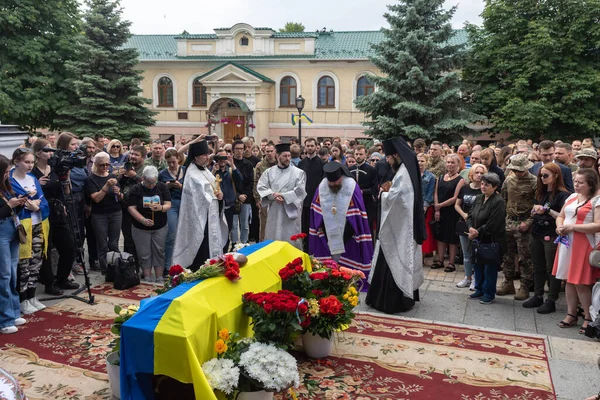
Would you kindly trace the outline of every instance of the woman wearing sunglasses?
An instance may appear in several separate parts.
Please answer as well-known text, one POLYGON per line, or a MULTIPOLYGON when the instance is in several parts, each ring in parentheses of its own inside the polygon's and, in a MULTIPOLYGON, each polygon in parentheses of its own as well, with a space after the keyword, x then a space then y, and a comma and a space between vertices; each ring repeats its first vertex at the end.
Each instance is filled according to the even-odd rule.
POLYGON ((118 140, 115 139, 110 141, 107 147, 107 151, 110 156, 110 162, 112 170, 116 172, 127 162, 128 158, 126 154, 124 154, 124 149, 122 143, 118 140))

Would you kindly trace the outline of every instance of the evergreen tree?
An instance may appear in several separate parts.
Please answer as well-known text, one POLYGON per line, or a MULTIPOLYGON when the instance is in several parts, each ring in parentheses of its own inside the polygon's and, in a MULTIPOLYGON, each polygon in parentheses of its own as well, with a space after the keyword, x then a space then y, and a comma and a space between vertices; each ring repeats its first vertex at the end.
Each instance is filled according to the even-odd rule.
POLYGON ((370 60, 382 71, 383 76, 370 76, 377 89, 372 94, 359 97, 356 101, 357 108, 366 114, 367 119, 363 124, 368 128, 364 133, 379 139, 385 139, 403 135, 412 139, 421 138, 449 141, 460 139, 459 133, 467 130, 466 125, 473 120, 471 115, 463 109, 460 87, 460 74, 455 70, 459 67, 462 46, 447 44, 455 33, 449 23, 455 11, 455 6, 449 10, 443 10, 444 0, 400 0, 394 5, 388 6, 389 12, 384 15, 390 26, 389 30, 383 28, 384 40, 373 46, 375 54, 370 60))
POLYGON ((15 124, 30 130, 43 127, 54 128, 53 123, 57 110, 66 100, 67 96, 61 85, 67 75, 63 64, 73 57, 72 51, 73 43, 80 30, 80 17, 76 0, 4 0, 0 6, 0 72, 0 119, 4 123, 15 124))
POLYGON ((470 25, 468 29, 472 48, 465 64, 464 78, 469 87, 476 112, 489 116, 497 131, 508 130, 518 138, 534 138, 542 134, 549 139, 580 138, 600 133, 600 21, 600 0, 487 0, 483 15, 483 28, 470 25))
POLYGON ((77 49, 77 61, 67 63, 67 67, 72 77, 65 84, 72 89, 74 94, 71 104, 59 111, 60 116, 56 122, 64 130, 83 136, 92 136, 97 133, 101 133, 108 137, 123 140, 129 140, 134 137, 148 138, 147 126, 154 125, 154 112, 143 105, 152 103, 149 99, 141 97, 139 83, 143 78, 140 71, 134 69, 138 63, 138 54, 136 49, 122 47, 131 35, 129 29, 131 22, 121 20, 122 11, 118 1, 106 0, 86 0, 87 10, 84 15, 84 35, 80 39, 77 49))

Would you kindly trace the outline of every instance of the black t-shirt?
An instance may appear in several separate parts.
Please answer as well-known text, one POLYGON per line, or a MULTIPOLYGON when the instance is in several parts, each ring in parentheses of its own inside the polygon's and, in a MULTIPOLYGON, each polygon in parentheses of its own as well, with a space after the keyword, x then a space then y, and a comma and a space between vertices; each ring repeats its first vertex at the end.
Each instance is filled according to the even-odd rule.
MULTIPOLYGON (((556 223, 554 218, 547 213, 542 215, 536 214, 533 215, 533 222, 531 230, 532 236, 541 237, 549 236, 552 237, 556 237, 556 223)), ((570 194, 569 192, 558 192, 551 201, 550 196, 547 192, 539 203, 536 199, 534 204, 539 205, 548 205, 552 211, 560 212, 566 200, 570 194)))
POLYGON ((482 194, 481 189, 472 189, 470 184, 464 184, 460 190, 457 198, 462 200, 461 208, 467 215, 472 208, 475 202, 476 197, 482 194))
POLYGON ((132 187, 129 195, 128 206, 135 206, 138 212, 146 219, 153 219, 154 225, 149 227, 141 224, 134 218, 132 216, 132 224, 137 228, 143 230, 157 230, 163 227, 167 224, 167 213, 160 211, 153 211, 147 206, 151 203, 158 203, 163 205, 165 201, 171 201, 171 195, 169 190, 165 183, 159 182, 151 189, 149 189, 141 183, 132 187), (147 207, 143 207, 145 203, 147 207))
MULTIPOLYGON (((121 206, 112 187, 110 187, 101 202, 97 203, 91 199, 91 214, 107 214, 119 211, 121 210, 121 206)), ((87 196, 91 198, 91 195, 102 190, 102 189, 108 180, 116 177, 110 174, 106 177, 102 177, 92 173, 86 180, 84 189, 87 196)))

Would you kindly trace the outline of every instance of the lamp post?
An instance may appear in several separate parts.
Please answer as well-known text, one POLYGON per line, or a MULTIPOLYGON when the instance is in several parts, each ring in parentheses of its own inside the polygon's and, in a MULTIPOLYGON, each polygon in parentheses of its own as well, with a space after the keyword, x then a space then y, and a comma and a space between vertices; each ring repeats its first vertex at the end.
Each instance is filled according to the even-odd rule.
POLYGON ((302 143, 301 122, 302 111, 304 107, 305 103, 305 99, 300 95, 295 99, 296 107, 298 110, 299 121, 298 130, 298 144, 301 145, 302 143))

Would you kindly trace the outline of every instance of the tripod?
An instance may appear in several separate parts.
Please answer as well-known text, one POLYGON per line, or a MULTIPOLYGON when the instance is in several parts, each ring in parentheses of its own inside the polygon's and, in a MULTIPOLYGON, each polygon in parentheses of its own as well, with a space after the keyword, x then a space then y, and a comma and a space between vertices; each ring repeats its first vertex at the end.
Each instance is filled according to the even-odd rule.
POLYGON ((68 224, 75 238, 76 252, 76 261, 83 267, 84 275, 85 285, 71 293, 50 298, 41 299, 42 301, 47 300, 54 300, 71 298, 93 305, 94 303, 94 296, 91 291, 91 285, 85 264, 85 258, 83 246, 83 236, 76 217, 77 213, 77 208, 71 190, 71 183, 68 176, 60 174, 58 178, 61 188, 61 198, 59 202, 64 205, 68 224), (78 296, 81 293, 87 289, 88 295, 88 299, 78 296))

